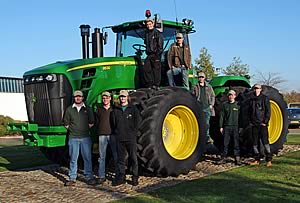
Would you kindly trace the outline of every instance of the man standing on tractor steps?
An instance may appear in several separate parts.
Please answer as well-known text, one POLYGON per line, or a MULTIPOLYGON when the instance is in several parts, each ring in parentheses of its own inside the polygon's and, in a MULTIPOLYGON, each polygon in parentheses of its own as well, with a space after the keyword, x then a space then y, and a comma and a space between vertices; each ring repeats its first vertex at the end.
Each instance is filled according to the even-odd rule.
POLYGON ((207 128, 206 131, 206 140, 207 144, 212 144, 213 142, 209 134, 209 126, 210 118, 211 116, 215 116, 214 108, 213 107, 215 103, 215 95, 212 86, 208 84, 205 80, 205 73, 201 71, 198 74, 198 80, 199 80, 198 84, 194 86, 192 90, 192 94, 195 95, 203 110, 206 121, 207 128))
POLYGON ((272 155, 269 143, 268 129, 268 125, 270 118, 271 113, 270 106, 270 101, 268 97, 262 93, 262 86, 259 84, 255 84, 254 87, 254 94, 251 96, 250 101, 249 116, 250 114, 250 125, 252 126, 253 148, 254 153, 255 157, 255 161, 250 163, 250 165, 259 165, 260 163, 260 141, 261 141, 265 150, 266 158, 266 166, 271 168, 272 164, 272 155))
POLYGON ((146 46, 146 52, 147 56, 145 60, 144 67, 144 78, 146 87, 156 89, 158 89, 160 85, 161 79, 161 57, 163 50, 163 37, 161 33, 154 27, 154 20, 150 18, 147 18, 145 22, 147 28, 145 32, 145 37, 144 42, 146 46))
POLYGON ((69 180, 65 184, 65 186, 73 186, 76 184, 77 172, 77 164, 79 153, 81 153, 84 163, 84 174, 87 179, 87 184, 93 185, 96 183, 93 175, 92 166, 91 149, 92 143, 89 130, 94 124, 94 116, 92 110, 86 106, 83 102, 84 97, 82 91, 76 90, 73 95, 74 97, 74 103, 66 109, 63 119, 64 125, 67 129, 69 134, 68 147, 69 145, 70 166, 69 173, 69 180))
POLYGON ((170 86, 176 86, 175 82, 174 81, 174 75, 182 74, 182 82, 184 87, 188 90, 189 90, 188 71, 191 67, 191 54, 190 49, 188 45, 184 43, 184 38, 182 33, 177 33, 176 36, 176 42, 171 45, 168 52, 168 63, 170 70, 167 71, 168 80, 170 86))
POLYGON ((239 130, 238 126, 239 122, 238 118, 239 114, 239 107, 236 101, 235 100, 236 96, 236 92, 233 90, 229 90, 228 94, 228 101, 224 103, 223 104, 222 109, 220 113, 220 119, 219 121, 220 131, 224 136, 224 148, 222 156, 220 163, 225 163, 227 158, 228 152, 228 148, 230 141, 232 137, 234 141, 234 153, 235 157, 236 165, 241 165, 240 159, 239 138, 239 130))
POLYGON ((128 163, 131 163, 132 171, 133 174, 132 179, 132 185, 134 186, 138 185, 138 171, 137 148, 137 141, 138 127, 141 121, 140 113, 137 108, 133 105, 129 103, 128 92, 127 90, 121 90, 119 95, 120 105, 115 107, 113 111, 112 117, 112 121, 114 128, 117 140, 118 146, 118 175, 113 182, 113 186, 117 186, 126 183, 125 168, 126 170, 126 154, 128 154, 128 163))
POLYGON ((99 137, 99 165, 98 174, 99 178, 96 179, 97 184, 101 184, 106 181, 105 174, 105 165, 106 157, 107 145, 109 144, 114 162, 115 172, 117 171, 117 151, 116 144, 117 146, 115 135, 112 134, 111 121, 110 117, 113 110, 112 106, 111 105, 111 94, 106 91, 101 94, 102 98, 102 102, 101 106, 98 106, 97 109, 95 116, 96 119, 95 126, 96 124, 97 134, 99 137))

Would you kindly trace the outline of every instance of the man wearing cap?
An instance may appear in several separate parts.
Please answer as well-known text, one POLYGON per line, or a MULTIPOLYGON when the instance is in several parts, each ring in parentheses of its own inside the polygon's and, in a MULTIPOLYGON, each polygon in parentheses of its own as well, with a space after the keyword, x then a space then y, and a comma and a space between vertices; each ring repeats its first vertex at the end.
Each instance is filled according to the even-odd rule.
POLYGON ((203 110, 203 112, 205 116, 207 129, 206 130, 206 137, 207 144, 212 144, 213 142, 209 134, 209 126, 210 118, 211 116, 215 116, 214 108, 213 107, 215 103, 215 95, 212 86, 208 84, 205 80, 205 76, 204 72, 200 71, 198 74, 198 84, 194 86, 192 90, 192 94, 196 96, 197 100, 200 104, 203 110))
POLYGON ((64 184, 67 186, 74 186, 76 182, 77 174, 77 164, 79 153, 81 153, 84 163, 84 174, 87 179, 87 183, 92 185, 96 183, 93 177, 92 167, 91 150, 92 141, 90 136, 89 129, 93 126, 94 122, 94 118, 92 110, 86 106, 83 102, 83 93, 77 89, 73 94, 74 98, 74 103, 66 109, 63 119, 64 125, 67 129, 69 134, 68 144, 69 148, 70 163, 69 176, 69 180, 64 184))
POLYGON ((168 63, 170 70, 167 71, 168 80, 170 86, 176 86, 175 82, 174 81, 174 75, 178 75, 178 74, 182 73, 182 82, 184 87, 188 90, 189 90, 188 74, 188 70, 191 69, 191 54, 189 46, 186 44, 184 42, 183 34, 181 33, 177 33, 176 36, 176 42, 171 45, 168 51, 168 63))
POLYGON ((259 145, 260 141, 261 141, 265 150, 266 156, 266 166, 271 168, 272 164, 272 155, 269 143, 268 129, 268 125, 270 118, 271 113, 270 108, 270 101, 268 97, 262 93, 262 86, 259 84, 255 84, 253 88, 255 93, 251 96, 250 101, 249 116, 250 114, 250 125, 252 126, 253 148, 254 153, 255 157, 255 161, 249 164, 252 165, 259 165, 260 163, 260 149, 259 145))
POLYGON ((107 146, 109 143, 114 161, 115 171, 117 170, 117 159, 116 140, 115 136, 112 134, 112 130, 110 121, 110 117, 111 113, 113 110, 111 104, 111 94, 106 91, 101 94, 102 98, 102 103, 99 107, 98 105, 97 108, 95 116, 96 120, 95 124, 96 126, 97 134, 99 137, 99 160, 98 158, 99 163, 98 174, 99 178, 95 179, 98 184, 102 184, 106 180, 105 175, 105 166, 106 154, 107 146))
POLYGON ((224 148, 222 156, 222 159, 220 163, 225 163, 228 153, 228 148, 231 137, 234 141, 234 150, 235 160, 237 165, 241 165, 240 158, 239 140, 238 125, 239 107, 236 101, 235 100, 236 96, 236 92, 233 90, 229 90, 228 94, 228 101, 224 103, 223 103, 221 112, 220 113, 220 119, 219 121, 220 131, 224 136, 224 148))
POLYGON ((149 88, 151 88, 158 89, 161 81, 161 57, 163 50, 163 37, 161 33, 155 28, 154 27, 154 20, 150 18, 147 18, 145 22, 146 23, 146 27, 145 36, 144 42, 146 46, 146 52, 147 56, 144 63, 144 74, 145 86, 149 88))
POLYGON ((125 157, 128 153, 128 162, 131 163, 132 171, 133 174, 132 179, 132 185, 138 185, 138 172, 137 149, 137 140, 138 128, 140 124, 141 120, 140 114, 137 108, 133 105, 129 103, 128 92, 127 90, 121 90, 119 96, 120 106, 116 106, 113 111, 112 117, 112 121, 117 140, 118 146, 118 175, 112 184, 115 186, 123 184, 126 182, 125 172, 126 166, 126 162, 125 157))

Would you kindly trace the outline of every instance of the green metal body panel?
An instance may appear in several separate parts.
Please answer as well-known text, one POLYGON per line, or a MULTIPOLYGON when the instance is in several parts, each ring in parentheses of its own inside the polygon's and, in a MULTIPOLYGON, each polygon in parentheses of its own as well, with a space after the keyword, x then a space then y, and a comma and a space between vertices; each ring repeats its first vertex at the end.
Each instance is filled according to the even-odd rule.
POLYGON ((213 88, 216 96, 227 91, 228 91, 229 88, 233 86, 239 86, 249 88, 251 87, 249 79, 243 76, 219 76, 212 78, 212 79, 209 83, 213 88))
POLYGON ((50 126, 44 127, 36 125, 38 124, 24 123, 9 123, 7 127, 9 131, 14 132, 21 132, 24 138, 24 145, 33 146, 53 147, 64 146, 66 141, 66 136, 67 132, 65 128, 62 126, 50 126))

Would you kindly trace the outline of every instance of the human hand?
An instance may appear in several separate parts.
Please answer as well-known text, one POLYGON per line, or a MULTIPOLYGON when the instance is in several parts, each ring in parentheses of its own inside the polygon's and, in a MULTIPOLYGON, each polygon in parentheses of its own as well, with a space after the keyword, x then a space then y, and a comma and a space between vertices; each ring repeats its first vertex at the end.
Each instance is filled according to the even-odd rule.
POLYGON ((223 134, 224 130, 225 129, 221 128, 220 129, 221 134, 223 134))
POLYGON ((69 125, 66 125, 65 128, 68 129, 69 127, 69 125))
POLYGON ((262 126, 266 126, 266 124, 265 123, 261 123, 262 126))
POLYGON ((89 128, 93 127, 94 124, 89 124, 89 128))

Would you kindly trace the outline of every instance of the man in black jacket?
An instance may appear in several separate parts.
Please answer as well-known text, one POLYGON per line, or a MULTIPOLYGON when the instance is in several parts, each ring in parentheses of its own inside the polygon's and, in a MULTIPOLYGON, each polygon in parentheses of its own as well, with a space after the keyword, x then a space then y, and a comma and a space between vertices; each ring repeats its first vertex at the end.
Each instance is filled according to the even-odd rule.
POLYGON ((126 182, 125 176, 126 162, 125 157, 128 152, 128 157, 130 164, 131 162, 133 176, 132 177, 132 183, 134 186, 138 185, 138 172, 137 149, 137 141, 138 127, 140 123, 141 119, 140 114, 137 108, 133 105, 128 102, 128 90, 121 90, 119 97, 120 102, 120 106, 116 106, 112 114, 112 121, 114 128, 114 132, 116 135, 118 146, 118 175, 113 183, 114 186, 120 185, 126 182))
POLYGON ((157 89, 159 87, 161 80, 161 57, 163 50, 163 37, 161 33, 155 28, 154 27, 154 20, 150 18, 149 18, 145 21, 147 29, 145 33, 145 38, 144 42, 146 46, 146 50, 147 58, 145 59, 144 68, 144 78, 146 87, 151 88, 157 89))
POLYGON ((250 101, 249 116, 250 114, 250 124, 252 125, 253 147, 254 152, 255 156, 255 161, 249 164, 252 165, 259 165, 260 163, 260 152, 259 147, 260 139, 262 143, 265 150, 266 156, 266 166, 271 168, 272 164, 272 154, 270 149, 268 133, 268 125, 270 118, 271 111, 270 110, 270 103, 269 98, 265 95, 261 93, 262 89, 262 85, 256 84, 254 86, 254 93, 251 98, 250 101))

